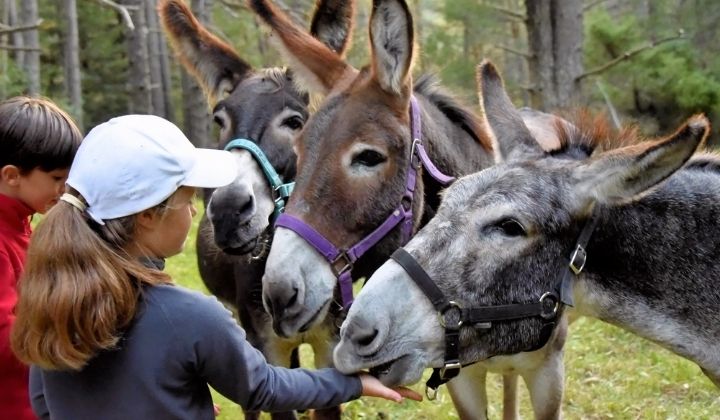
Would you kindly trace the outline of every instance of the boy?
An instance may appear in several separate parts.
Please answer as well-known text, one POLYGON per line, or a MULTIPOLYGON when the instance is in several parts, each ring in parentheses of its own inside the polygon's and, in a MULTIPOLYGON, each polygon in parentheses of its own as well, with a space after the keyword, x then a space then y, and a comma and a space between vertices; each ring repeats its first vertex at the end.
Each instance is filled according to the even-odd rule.
POLYGON ((70 117, 50 100, 20 96, 12 98, 0 103, 0 391, 0 412, 4 418, 24 420, 33 418, 28 395, 28 369, 16 359, 11 351, 9 341, 10 330, 15 318, 13 311, 17 301, 17 282, 22 272, 31 232, 30 219, 34 213, 44 213, 57 202, 63 192, 70 166, 82 138, 80 131, 70 117))

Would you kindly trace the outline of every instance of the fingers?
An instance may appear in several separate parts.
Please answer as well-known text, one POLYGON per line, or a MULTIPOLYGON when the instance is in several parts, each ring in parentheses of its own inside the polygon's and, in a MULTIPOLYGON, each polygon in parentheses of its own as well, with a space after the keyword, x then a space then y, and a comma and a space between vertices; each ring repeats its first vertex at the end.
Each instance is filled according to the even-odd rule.
POLYGON ((422 401, 423 399, 422 395, 419 393, 409 388, 403 387, 397 387, 393 389, 399 393, 402 397, 411 399, 417 401, 422 401))
POLYGON ((420 394, 408 388, 404 387, 389 388, 382 384, 379 380, 372 376, 362 372, 359 376, 361 380, 363 390, 362 395, 382 398, 393 401, 398 403, 402 402, 404 397, 417 401, 421 401, 422 397, 420 394))

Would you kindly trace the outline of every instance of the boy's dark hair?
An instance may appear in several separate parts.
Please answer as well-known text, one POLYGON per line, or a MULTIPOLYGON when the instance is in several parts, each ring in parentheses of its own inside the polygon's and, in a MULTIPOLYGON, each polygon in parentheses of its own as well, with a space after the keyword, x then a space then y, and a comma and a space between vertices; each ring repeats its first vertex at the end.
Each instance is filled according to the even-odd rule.
POLYGON ((21 173, 27 173, 38 167, 42 170, 48 172, 56 169, 69 168, 82 139, 82 134, 70 116, 49 99, 37 97, 17 96, 0 103, 0 168, 7 165, 13 165, 18 167, 21 173))

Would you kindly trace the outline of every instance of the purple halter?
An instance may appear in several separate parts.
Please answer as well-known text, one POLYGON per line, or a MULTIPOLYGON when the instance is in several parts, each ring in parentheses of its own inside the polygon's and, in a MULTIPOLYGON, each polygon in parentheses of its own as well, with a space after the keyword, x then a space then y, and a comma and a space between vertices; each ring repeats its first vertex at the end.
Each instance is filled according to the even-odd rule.
POLYGON ((401 246, 408 242, 412 234, 413 220, 412 204, 417 178, 417 171, 422 164, 429 174, 442 185, 447 185, 456 179, 442 173, 437 169, 428 156, 422 144, 421 129, 421 118, 419 106, 414 95, 410 101, 411 128, 413 141, 405 191, 398 206, 379 227, 347 250, 340 250, 313 228, 303 221, 287 213, 283 213, 277 219, 274 225, 292 230, 304 239, 320 253, 329 263, 339 283, 343 309, 347 310, 353 302, 352 280, 351 273, 354 263, 366 252, 400 223, 402 242, 401 246))

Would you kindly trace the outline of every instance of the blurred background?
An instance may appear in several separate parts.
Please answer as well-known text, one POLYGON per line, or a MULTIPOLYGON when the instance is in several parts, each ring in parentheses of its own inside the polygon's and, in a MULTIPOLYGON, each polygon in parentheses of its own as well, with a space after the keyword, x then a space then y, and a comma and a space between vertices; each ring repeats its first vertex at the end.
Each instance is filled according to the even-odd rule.
MULTIPOLYGON (((477 103, 473 69, 485 57, 499 66, 515 104, 553 111, 581 106, 606 113, 617 124, 638 123, 645 135, 666 134, 692 113, 704 112, 714 121, 720 114, 720 64, 718 24, 720 20, 720 2, 706 0, 408 0, 415 17, 416 44, 420 47, 414 71, 437 73, 446 86, 471 104, 477 103)), ((158 25, 155 0, 0 0, 0 99, 23 93, 40 94, 52 98, 73 114, 85 131, 113 116, 126 113, 153 113, 176 121, 199 145, 210 146, 215 142, 204 94, 175 60, 158 25)), ((187 0, 199 18, 213 32, 233 46, 245 60, 258 67, 284 65, 267 40, 267 34, 242 0, 187 0)), ((348 60, 358 68, 368 63, 367 23, 371 6, 370 0, 357 0, 355 33, 348 60)), ((306 28, 314 6, 314 0, 278 0, 278 4, 306 28)), ((719 141, 717 128, 710 141, 713 145, 719 141)))

